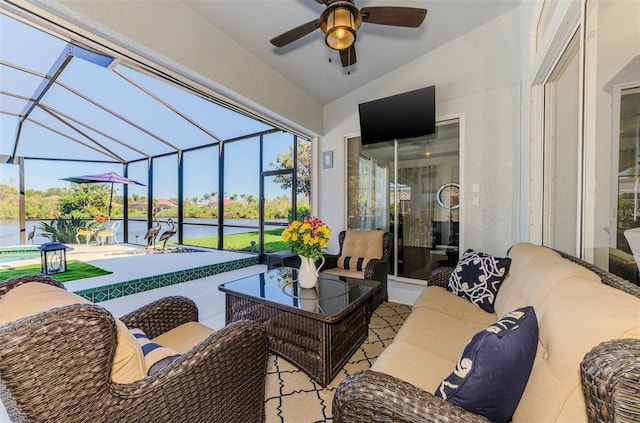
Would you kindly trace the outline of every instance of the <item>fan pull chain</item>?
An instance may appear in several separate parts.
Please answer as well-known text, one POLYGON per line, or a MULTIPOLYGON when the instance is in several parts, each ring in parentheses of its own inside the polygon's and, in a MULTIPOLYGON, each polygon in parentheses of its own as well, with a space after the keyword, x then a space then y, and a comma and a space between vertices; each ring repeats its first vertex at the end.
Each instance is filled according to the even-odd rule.
MULTIPOLYGON (((331 63, 332 63, 332 58, 330 55, 328 58, 328 62, 331 63)), ((351 73, 350 69, 348 70, 347 71, 347 75, 351 75, 351 73)), ((349 63, 350 61, 350 57, 349 58, 349 63)), ((350 51, 349 54, 350 55, 350 51)))

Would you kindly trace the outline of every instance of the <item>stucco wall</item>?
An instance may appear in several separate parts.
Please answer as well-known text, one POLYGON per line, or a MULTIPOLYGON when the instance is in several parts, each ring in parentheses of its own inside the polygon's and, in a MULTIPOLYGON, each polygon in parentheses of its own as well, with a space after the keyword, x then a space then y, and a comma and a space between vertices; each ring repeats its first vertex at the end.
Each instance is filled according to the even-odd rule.
POLYGON ((317 212, 333 229, 335 235, 330 250, 337 249, 337 235, 345 225, 344 193, 345 183, 344 136, 359 134, 358 103, 431 85, 436 85, 436 113, 438 118, 453 115, 462 115, 464 138, 461 144, 461 207, 462 211, 461 236, 462 248, 474 248, 502 255, 519 238, 520 160, 520 103, 521 99, 520 48, 520 16, 518 8, 357 90, 325 106, 324 111, 324 134, 319 147, 320 152, 331 150, 337 152, 333 169, 319 169, 318 179, 319 193, 317 212), (480 193, 471 193, 472 184, 480 184, 480 193), (472 196, 478 196, 479 205, 472 205, 472 196))

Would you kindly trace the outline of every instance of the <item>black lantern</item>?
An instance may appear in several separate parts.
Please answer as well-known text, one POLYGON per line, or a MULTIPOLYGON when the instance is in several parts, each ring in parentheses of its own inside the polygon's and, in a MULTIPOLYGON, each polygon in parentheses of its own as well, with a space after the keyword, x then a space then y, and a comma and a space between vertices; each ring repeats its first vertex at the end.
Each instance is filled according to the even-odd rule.
POLYGON ((52 242, 46 243, 38 247, 41 253, 41 272, 47 275, 52 274, 61 273, 66 271, 66 247, 64 244, 57 242, 52 242))

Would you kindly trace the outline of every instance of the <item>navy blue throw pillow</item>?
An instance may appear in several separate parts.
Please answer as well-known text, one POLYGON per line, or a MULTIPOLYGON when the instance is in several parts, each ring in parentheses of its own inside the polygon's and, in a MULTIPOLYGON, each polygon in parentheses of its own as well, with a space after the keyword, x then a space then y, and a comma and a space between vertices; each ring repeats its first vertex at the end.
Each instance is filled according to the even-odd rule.
POLYGON ((538 340, 538 325, 534 308, 529 306, 518 309, 504 316, 475 335, 466 346, 454 370, 440 385, 434 394, 473 413, 482 415, 497 423, 509 422, 521 398, 530 375, 536 353, 538 340))
POLYGON ((469 249, 464 252, 457 265, 450 275, 447 287, 448 290, 457 295, 470 301, 484 310, 490 313, 494 313, 494 303, 497 293, 509 270, 511 259, 507 257, 502 258, 469 249))

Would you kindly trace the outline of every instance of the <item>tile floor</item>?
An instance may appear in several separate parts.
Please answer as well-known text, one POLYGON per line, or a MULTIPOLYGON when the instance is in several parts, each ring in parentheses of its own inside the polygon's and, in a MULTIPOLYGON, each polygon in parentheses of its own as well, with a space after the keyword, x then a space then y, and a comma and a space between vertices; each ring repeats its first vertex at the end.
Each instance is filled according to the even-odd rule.
POLYGON ((121 316, 141 306, 166 296, 177 295, 186 296, 195 302, 198 307, 200 322, 214 329, 219 329, 225 326, 225 301, 224 294, 218 290, 218 286, 223 283, 266 271, 266 265, 256 265, 245 268, 208 277, 148 291, 98 303, 116 316, 121 316))

